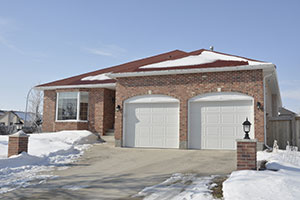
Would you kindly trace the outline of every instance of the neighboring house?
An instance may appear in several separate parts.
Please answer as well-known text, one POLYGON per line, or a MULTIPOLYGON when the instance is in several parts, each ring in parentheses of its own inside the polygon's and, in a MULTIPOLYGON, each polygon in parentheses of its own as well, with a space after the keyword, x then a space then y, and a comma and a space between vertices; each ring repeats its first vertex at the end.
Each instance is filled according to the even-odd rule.
POLYGON ((5 113, 5 111, 1 110, 0 111, 0 117, 4 115, 5 113))
POLYGON ((261 149, 266 141, 266 122, 267 116, 278 116, 278 110, 281 106, 281 101, 276 72, 276 68, 274 64, 203 49, 188 53, 178 50, 108 68, 37 86, 40 90, 44 90, 44 104, 43 131, 54 131, 75 129, 86 129, 103 135, 108 129, 115 128, 115 146, 132 147, 208 149, 236 149, 236 140, 244 137, 242 123, 248 118, 252 124, 250 138, 256 138, 261 149))
MULTIPOLYGON (((24 124, 25 122, 25 112, 17 111, 4 111, 4 113, 1 117, 0 115, 0 123, 1 125, 10 126, 17 124, 15 123, 20 123, 24 124)), ((31 123, 33 122, 35 118, 35 114, 33 113, 28 113, 27 116, 26 122, 31 123)))

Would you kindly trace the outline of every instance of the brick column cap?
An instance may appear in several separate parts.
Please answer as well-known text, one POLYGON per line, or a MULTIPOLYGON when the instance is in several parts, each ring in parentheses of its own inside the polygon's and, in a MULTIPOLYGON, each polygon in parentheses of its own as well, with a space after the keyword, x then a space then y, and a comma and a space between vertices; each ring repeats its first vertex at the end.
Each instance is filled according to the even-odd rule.
POLYGON ((28 137, 30 136, 23 131, 21 130, 9 136, 10 137, 28 137))
POLYGON ((236 139, 237 142, 243 142, 247 143, 251 142, 255 143, 253 142, 257 142, 257 139, 236 139))

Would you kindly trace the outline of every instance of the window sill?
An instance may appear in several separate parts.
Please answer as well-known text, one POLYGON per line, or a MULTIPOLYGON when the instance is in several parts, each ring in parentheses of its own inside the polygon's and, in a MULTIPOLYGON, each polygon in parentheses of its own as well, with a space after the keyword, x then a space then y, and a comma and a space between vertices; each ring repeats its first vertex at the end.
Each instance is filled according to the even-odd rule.
POLYGON ((89 121, 87 120, 57 120, 54 122, 63 123, 69 123, 67 122, 76 123, 86 123, 89 121))

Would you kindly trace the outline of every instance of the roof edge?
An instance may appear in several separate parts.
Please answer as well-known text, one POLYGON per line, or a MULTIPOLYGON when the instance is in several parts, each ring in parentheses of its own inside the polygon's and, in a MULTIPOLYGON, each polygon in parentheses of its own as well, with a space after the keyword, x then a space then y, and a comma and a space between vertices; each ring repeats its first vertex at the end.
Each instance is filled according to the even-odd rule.
POLYGON ((116 83, 108 83, 104 84, 89 84, 73 85, 66 85, 50 86, 35 86, 34 88, 38 90, 48 90, 65 89, 82 88, 100 88, 115 89, 116 83))
POLYGON ((129 72, 119 73, 112 73, 108 75, 111 78, 133 77, 142 76, 149 76, 162 75, 181 74, 197 73, 210 72, 214 72, 231 71, 250 70, 260 69, 275 68, 276 68, 274 64, 268 63, 264 64, 256 65, 249 65, 233 66, 235 67, 229 66, 220 67, 208 68, 202 68, 182 69, 167 70, 151 71, 129 72))

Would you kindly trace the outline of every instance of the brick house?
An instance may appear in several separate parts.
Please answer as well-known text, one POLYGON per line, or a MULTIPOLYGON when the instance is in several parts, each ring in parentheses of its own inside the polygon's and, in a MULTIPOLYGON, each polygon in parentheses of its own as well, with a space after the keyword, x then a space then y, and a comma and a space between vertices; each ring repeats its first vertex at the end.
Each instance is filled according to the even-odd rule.
POLYGON ((108 68, 37 86, 37 88, 44 90, 44 118, 43 131, 76 130, 86 129, 104 135, 108 129, 115 128, 115 146, 130 147, 212 149, 236 149, 236 139, 243 137, 242 123, 247 117, 252 124, 250 138, 256 138, 261 149, 266 141, 266 117, 277 116, 278 110, 281 106, 281 101, 276 72, 276 68, 274 64, 202 49, 188 53, 178 50, 108 68))

